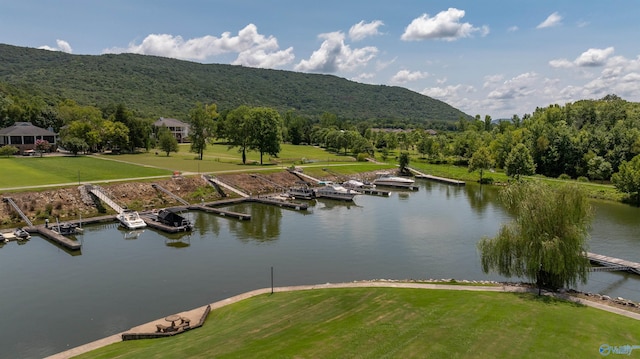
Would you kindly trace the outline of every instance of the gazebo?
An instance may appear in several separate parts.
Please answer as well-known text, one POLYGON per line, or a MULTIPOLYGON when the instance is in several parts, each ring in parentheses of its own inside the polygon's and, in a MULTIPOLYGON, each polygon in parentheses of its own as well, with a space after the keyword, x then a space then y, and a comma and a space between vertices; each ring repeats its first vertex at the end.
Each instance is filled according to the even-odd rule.
POLYGON ((18 148, 22 154, 26 151, 35 149, 36 140, 46 140, 51 146, 50 150, 55 151, 57 147, 57 134, 49 130, 35 126, 28 122, 17 122, 13 125, 6 128, 0 129, 0 146, 10 145, 18 148))

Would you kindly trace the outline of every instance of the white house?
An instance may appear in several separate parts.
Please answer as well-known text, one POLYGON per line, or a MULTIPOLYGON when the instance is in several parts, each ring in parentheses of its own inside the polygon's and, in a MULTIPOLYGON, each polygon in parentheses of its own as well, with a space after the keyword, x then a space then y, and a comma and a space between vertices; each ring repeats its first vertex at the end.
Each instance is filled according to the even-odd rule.
POLYGON ((164 118, 162 117, 153 123, 155 127, 159 127, 166 126, 169 130, 174 136, 179 143, 187 142, 188 138, 189 130, 189 124, 176 119, 170 118, 164 118))

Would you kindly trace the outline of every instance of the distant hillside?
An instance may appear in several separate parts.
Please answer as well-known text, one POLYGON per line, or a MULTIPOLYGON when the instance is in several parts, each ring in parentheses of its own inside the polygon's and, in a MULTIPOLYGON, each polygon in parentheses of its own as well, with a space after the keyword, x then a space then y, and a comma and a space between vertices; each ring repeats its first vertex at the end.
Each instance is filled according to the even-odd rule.
POLYGON ((196 102, 216 103, 220 111, 231 110, 241 105, 274 107, 280 111, 295 110, 299 115, 316 116, 328 112, 347 119, 383 119, 422 123, 428 121, 456 121, 461 117, 469 116, 445 103, 400 87, 361 84, 334 76, 216 64, 202 64, 166 58, 131 54, 107 55, 74 55, 58 52, 0 44, 0 81, 37 93, 52 103, 64 98, 72 99, 83 105, 102 107, 119 103, 148 117, 170 116, 184 118, 196 102))

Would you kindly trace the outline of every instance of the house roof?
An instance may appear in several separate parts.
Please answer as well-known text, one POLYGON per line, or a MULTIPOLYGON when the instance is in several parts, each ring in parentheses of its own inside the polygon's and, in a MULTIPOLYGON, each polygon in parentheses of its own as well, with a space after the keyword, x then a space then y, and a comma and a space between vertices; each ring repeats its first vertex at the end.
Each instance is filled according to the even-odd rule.
POLYGON ((180 120, 179 120, 171 118, 165 118, 161 117, 161 118, 154 122, 154 126, 159 127, 160 127, 164 125, 168 127, 187 127, 190 125, 180 120))
POLYGON ((13 125, 2 129, 0 129, 0 135, 9 136, 53 136, 57 135, 54 132, 35 126, 28 122, 17 122, 13 125))

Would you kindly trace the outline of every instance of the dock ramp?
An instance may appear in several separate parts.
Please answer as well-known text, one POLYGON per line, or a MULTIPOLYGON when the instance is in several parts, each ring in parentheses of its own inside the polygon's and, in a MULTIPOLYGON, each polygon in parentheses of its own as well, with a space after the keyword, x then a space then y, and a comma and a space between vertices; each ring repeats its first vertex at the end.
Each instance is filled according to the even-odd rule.
POLYGON ((188 206, 190 203, 178 196, 174 194, 168 190, 158 184, 153 183, 152 186, 155 189, 165 193, 166 194, 173 198, 180 203, 186 206, 188 206))
POLYGON ((19 215, 29 227, 33 227, 34 226, 32 222, 29 219, 22 211, 12 198, 8 197, 3 197, 3 201, 9 204, 19 215))
POLYGON ((203 175, 203 178, 210 183, 211 183, 217 186, 224 188, 237 194, 244 198, 246 198, 250 197, 249 195, 222 182, 216 178, 211 176, 205 175, 203 175))
POLYGON ((295 175, 303 181, 305 182, 310 181, 314 184, 317 184, 321 182, 320 180, 305 174, 303 172, 293 169, 288 169, 289 172, 295 175))
POLYGON ((97 186, 93 186, 89 185, 88 190, 91 193, 101 200, 115 211, 118 213, 122 213, 124 210, 124 208, 117 204, 104 193, 101 188, 97 186))

